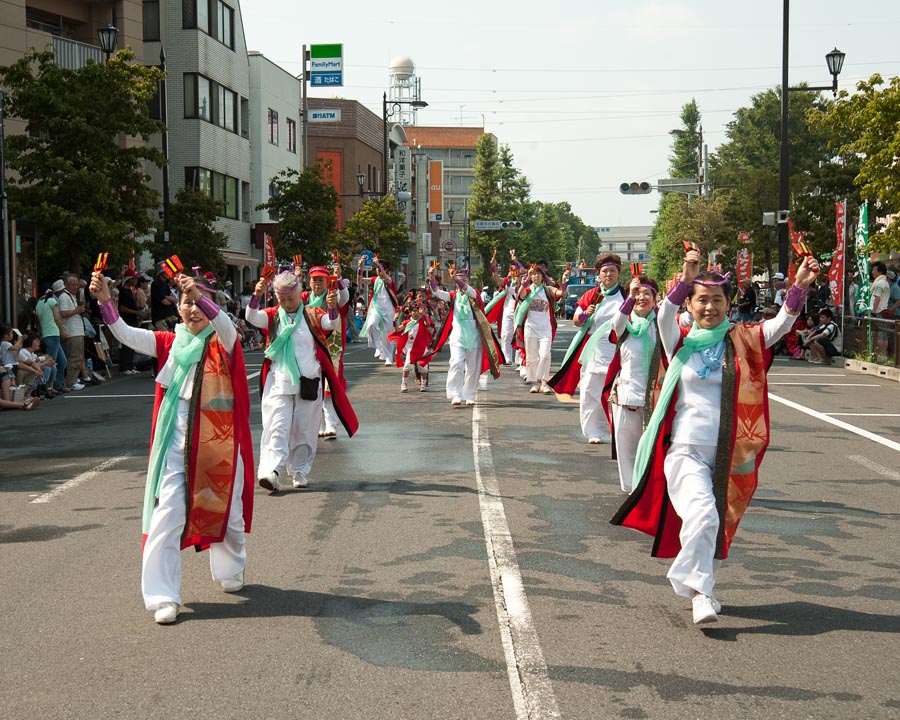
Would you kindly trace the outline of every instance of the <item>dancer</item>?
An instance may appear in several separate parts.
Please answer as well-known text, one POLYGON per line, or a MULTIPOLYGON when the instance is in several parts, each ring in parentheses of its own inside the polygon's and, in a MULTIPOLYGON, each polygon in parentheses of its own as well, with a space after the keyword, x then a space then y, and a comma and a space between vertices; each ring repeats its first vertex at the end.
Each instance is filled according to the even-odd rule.
POLYGON ((250 532, 253 501, 253 457, 249 418, 249 392, 242 352, 233 323, 202 290, 194 278, 179 274, 175 279, 181 294, 177 308, 181 319, 174 332, 147 330, 125 324, 111 301, 109 288, 101 273, 94 272, 90 288, 100 305, 103 320, 117 340, 140 353, 156 358, 160 368, 157 377, 149 463, 143 513, 142 593, 146 609, 152 610, 157 624, 175 623, 181 599, 181 549, 193 546, 199 549, 209 548, 211 574, 225 592, 236 592, 243 588, 246 557, 244 534, 250 532))
MULTIPOLYGON (((328 348, 341 385, 346 389, 343 358, 346 347, 347 329, 347 315, 349 307, 349 293, 348 284, 341 277, 341 268, 336 257, 333 277, 325 266, 314 266, 309 269, 308 274, 310 290, 302 293, 302 302, 308 307, 316 307, 324 310, 327 306, 328 282, 333 283, 337 293, 337 304, 341 323, 340 327, 328 336, 328 348)), ((326 385, 322 411, 322 421, 320 427, 319 436, 327 440, 336 440, 338 419, 334 409, 330 386, 326 385)))
POLYGON ((429 279, 434 297, 448 304, 448 312, 434 343, 424 359, 430 360, 447 341, 450 345, 450 357, 446 383, 446 395, 452 406, 474 406, 479 376, 489 369, 494 379, 500 376, 499 366, 504 360, 498 343, 484 315, 479 293, 468 284, 468 270, 462 267, 454 273, 458 290, 451 293, 438 289, 433 267, 429 272, 429 279))
POLYGON ((629 289, 629 296, 622 305, 612 327, 618 339, 615 356, 609 367, 605 382, 602 402, 612 431, 613 441, 612 459, 617 459, 621 490, 631 493, 634 461, 639 440, 643 431, 646 392, 650 376, 656 378, 660 360, 660 351, 655 321, 655 311, 658 289, 656 282, 645 276, 632 279, 629 289))
POLYGON ((371 296, 368 304, 366 318, 360 336, 368 339, 368 347, 375 349, 375 358, 383 360, 386 367, 394 364, 395 346, 388 339, 389 334, 395 330, 393 319, 399 305, 394 281, 389 274, 389 264, 385 261, 380 261, 376 256, 375 263, 377 273, 374 278, 363 278, 362 273, 364 258, 360 256, 358 268, 358 284, 361 288, 368 283, 372 284, 371 296))
POLYGON ((526 361, 526 382, 531 384, 530 393, 552 394, 553 390, 548 384, 551 361, 552 342, 555 337, 557 324, 555 311, 556 303, 564 293, 557 288, 547 285, 547 276, 541 265, 533 265, 528 273, 528 279, 521 287, 518 294, 519 303, 515 315, 515 327, 523 333, 526 361))
POLYGON ((392 334, 392 338, 396 343, 397 366, 402 368, 402 376, 400 388, 401 393, 408 393, 408 381, 411 370, 416 369, 420 392, 427 392, 429 368, 429 359, 423 359, 431 342, 434 326, 430 318, 427 306, 414 301, 409 307, 409 318, 404 321, 398 331, 392 334))
POLYGON ((661 304, 658 325, 663 347, 670 362, 653 414, 638 447, 633 478, 635 489, 611 522, 634 528, 654 536, 653 556, 675 558, 667 575, 677 595, 692 599, 694 624, 714 622, 722 607, 713 595, 720 561, 725 559, 739 522, 757 486, 759 466, 769 442, 766 372, 772 361, 771 347, 787 332, 804 303, 807 290, 819 271, 817 260, 805 257, 796 273, 796 281, 776 317, 761 324, 731 324, 727 319, 730 292, 728 277, 708 272, 699 275, 699 253, 692 249, 686 255, 681 279, 661 304), (684 300, 695 321, 689 332, 680 328, 675 315, 684 300))
POLYGON ((358 428, 358 422, 334 367, 328 347, 328 332, 341 329, 336 290, 329 291, 326 302, 328 311, 312 307, 304 307, 301 298, 301 280, 297 273, 284 272, 275 276, 273 283, 278 305, 270 308, 258 309, 269 283, 263 278, 258 282, 246 312, 246 321, 266 332, 267 342, 261 376, 263 429, 260 441, 260 459, 257 475, 259 484, 273 494, 282 489, 281 476, 282 470, 296 489, 308 487, 310 473, 316 454, 323 400, 322 379, 326 379, 331 390, 335 412, 351 438, 358 428))
POLYGON ((611 443, 610 428, 602 409, 601 396, 607 372, 617 347, 611 337, 612 327, 625 293, 618 283, 621 265, 620 256, 613 254, 600 255, 595 264, 599 285, 586 292, 577 302, 573 323, 580 329, 568 348, 561 368, 548 383, 557 394, 574 395, 576 388, 580 388, 579 405, 581 429, 589 444, 611 443))

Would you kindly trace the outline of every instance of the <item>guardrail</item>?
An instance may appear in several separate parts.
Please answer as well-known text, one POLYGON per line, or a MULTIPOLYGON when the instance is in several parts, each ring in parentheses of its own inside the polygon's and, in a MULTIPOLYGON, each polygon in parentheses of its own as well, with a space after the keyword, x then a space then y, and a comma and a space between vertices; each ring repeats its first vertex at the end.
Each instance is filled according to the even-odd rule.
POLYGON ((850 356, 871 357, 873 353, 878 356, 884 357, 896 367, 900 367, 900 344, 897 340, 900 329, 900 320, 846 315, 841 320, 841 328, 843 335, 843 355, 850 356))

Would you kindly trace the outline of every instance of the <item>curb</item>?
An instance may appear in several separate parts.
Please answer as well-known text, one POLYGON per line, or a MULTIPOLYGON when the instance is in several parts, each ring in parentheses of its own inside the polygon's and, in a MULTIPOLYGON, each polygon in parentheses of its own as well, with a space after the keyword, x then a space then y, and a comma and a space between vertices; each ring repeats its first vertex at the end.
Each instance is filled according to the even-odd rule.
POLYGON ((845 358, 843 366, 846 369, 883 378, 887 380, 892 380, 896 382, 900 382, 900 368, 880 365, 869 362, 850 359, 845 358))

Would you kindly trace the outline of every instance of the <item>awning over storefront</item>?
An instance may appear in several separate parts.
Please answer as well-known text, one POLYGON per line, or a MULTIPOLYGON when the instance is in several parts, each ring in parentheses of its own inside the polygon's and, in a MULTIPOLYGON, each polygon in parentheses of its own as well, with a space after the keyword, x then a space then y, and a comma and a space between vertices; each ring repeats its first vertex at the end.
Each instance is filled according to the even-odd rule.
POLYGON ((228 265, 240 267, 258 267, 260 263, 259 259, 251 256, 238 253, 229 252, 225 251, 223 254, 226 264, 228 265))

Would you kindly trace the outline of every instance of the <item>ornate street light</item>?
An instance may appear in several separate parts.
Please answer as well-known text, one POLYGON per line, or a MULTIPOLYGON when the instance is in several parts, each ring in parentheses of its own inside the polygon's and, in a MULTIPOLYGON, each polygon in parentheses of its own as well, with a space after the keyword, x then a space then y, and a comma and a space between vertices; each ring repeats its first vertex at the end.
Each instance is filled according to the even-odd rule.
POLYGON ((387 195, 387 182, 388 158, 390 151, 388 128, 388 119, 392 117, 400 110, 402 105, 408 105, 416 109, 427 107, 428 103, 421 100, 388 100, 386 91, 383 95, 383 134, 384 143, 382 187, 382 194, 387 195))
POLYGON ((100 48, 105 55, 105 60, 107 64, 112 53, 115 52, 117 39, 118 30, 113 24, 107 24, 106 26, 98 29, 97 32, 100 48))

